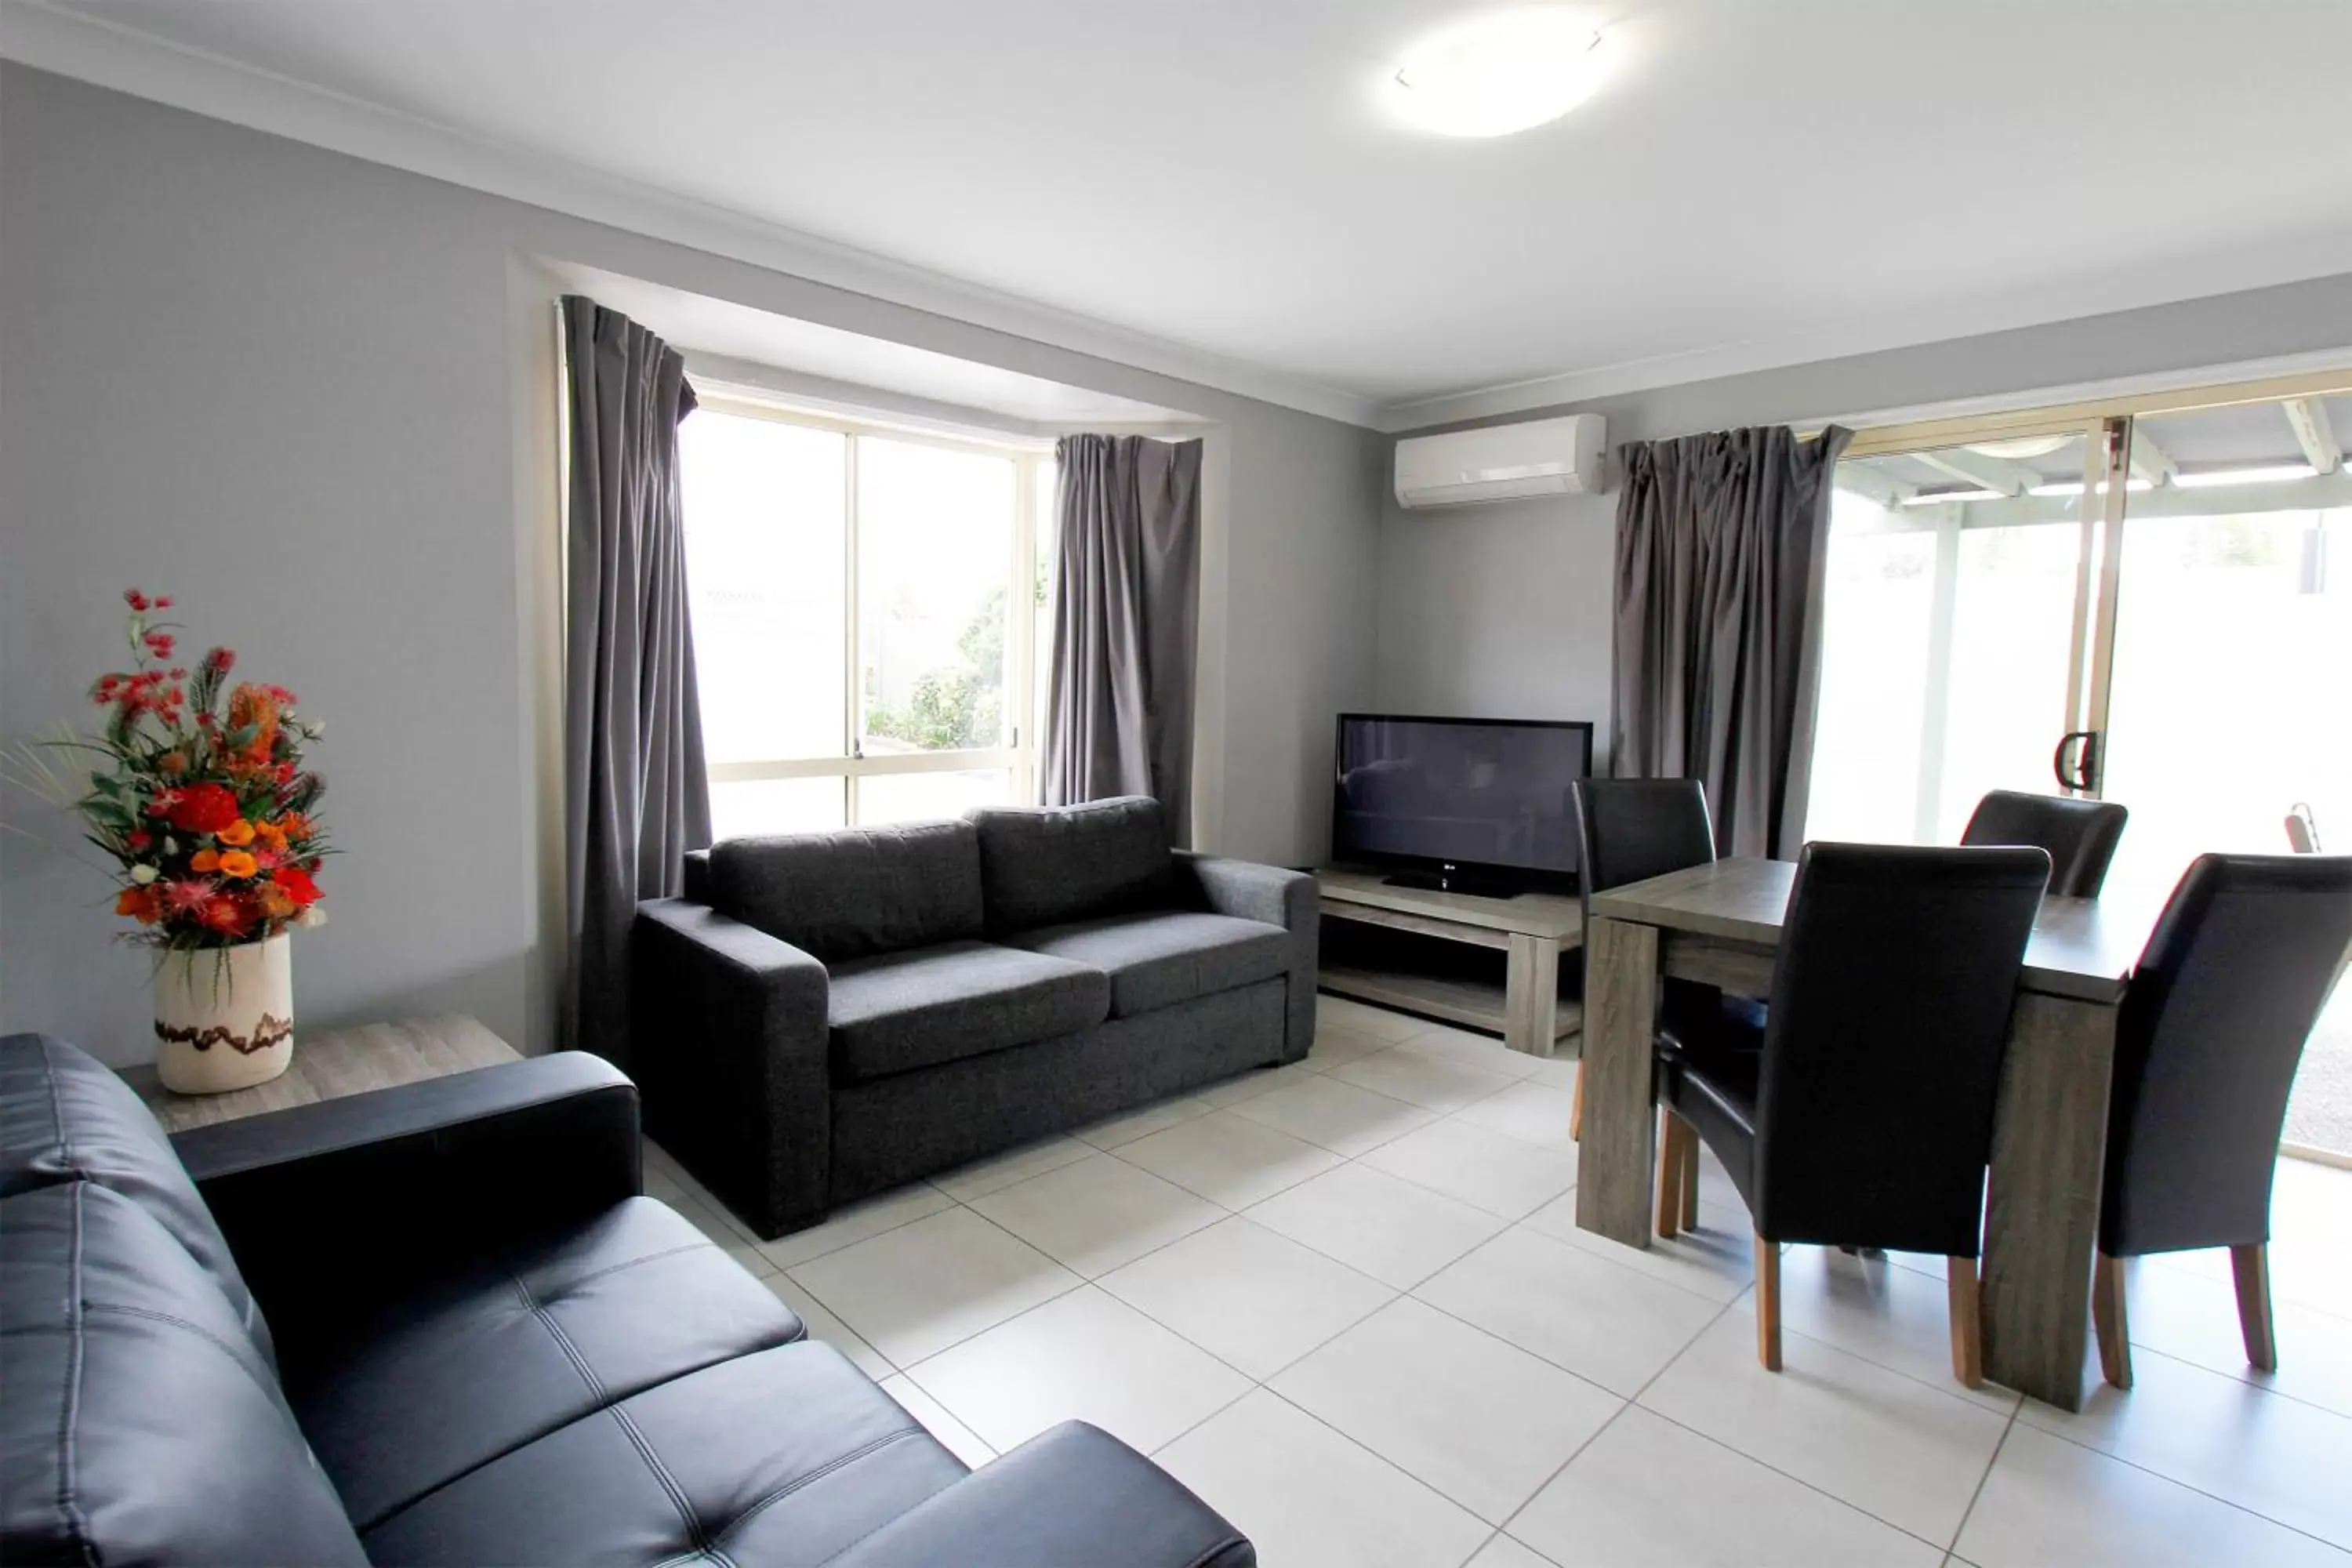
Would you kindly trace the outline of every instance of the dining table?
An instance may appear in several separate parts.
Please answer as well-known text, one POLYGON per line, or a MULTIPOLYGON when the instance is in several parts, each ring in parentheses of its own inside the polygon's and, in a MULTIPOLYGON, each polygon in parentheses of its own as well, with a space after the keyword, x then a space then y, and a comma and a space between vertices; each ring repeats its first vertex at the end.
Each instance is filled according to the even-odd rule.
MULTIPOLYGON (((2118 1010, 2157 910, 2142 903, 2050 897, 2043 899, 2026 951, 2008 1032, 1992 1132, 1979 1280, 1986 1377, 2070 1412, 2083 1407, 2090 1342, 2090 1297, 2118 1010)), ((1650 1247, 1656 1168, 1654 1046, 1661 977, 1704 983, 1734 995, 1769 998, 1775 955, 1799 868, 1790 861, 1727 858, 1592 894, 1587 932, 1582 1073, 1584 1105, 1575 1217, 1579 1226, 1633 1247, 1650 1247)), ((1886 1049, 1900 1049, 1903 1020, 1886 1020, 1886 1049)))

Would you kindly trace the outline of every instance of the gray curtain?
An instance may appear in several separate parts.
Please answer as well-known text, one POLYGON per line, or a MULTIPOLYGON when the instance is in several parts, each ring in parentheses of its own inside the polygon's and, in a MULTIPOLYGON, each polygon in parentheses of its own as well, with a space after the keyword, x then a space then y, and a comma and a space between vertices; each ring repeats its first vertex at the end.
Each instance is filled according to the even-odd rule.
POLYGON ((1853 433, 1834 426, 1809 442, 1784 427, 1745 429, 1624 446, 1616 546, 1612 773, 1618 777, 1697 777, 1707 786, 1719 854, 1791 858, 1802 844, 1818 689, 1822 589, 1833 468, 1853 433))
POLYGON ((1064 805, 1122 795, 1150 795, 1161 801, 1177 843, 1188 843, 1199 585, 1201 441, 1168 442, 1147 437, 1076 435, 1058 442, 1060 518, 1055 556, 1054 627, 1042 771, 1045 804, 1064 805))
POLYGON ((697 403, 679 354, 641 326, 582 297, 562 300, 570 458, 567 538, 565 787, 568 947, 559 1038, 626 1066, 628 940, 637 901, 682 892, 684 853, 710 843, 709 806, 688 605, 677 431, 697 403))

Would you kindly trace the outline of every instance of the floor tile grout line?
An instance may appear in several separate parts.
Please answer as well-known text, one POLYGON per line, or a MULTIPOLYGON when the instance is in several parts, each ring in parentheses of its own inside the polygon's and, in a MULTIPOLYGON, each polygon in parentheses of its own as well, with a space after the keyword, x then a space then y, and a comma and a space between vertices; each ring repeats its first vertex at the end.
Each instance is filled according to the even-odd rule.
POLYGON ((2018 1411, 2014 1409, 1995 1446, 1948 1541, 1944 1545, 1947 1560, 1956 1555, 1958 1542, 1964 1535, 1967 1525, 1982 1499, 1984 1491, 2008 1442, 2019 1424, 2018 1411))
POLYGON ((1631 1395, 1619 1396, 1621 1403, 1616 1410, 1521 1501, 1494 1530, 1478 1550, 1483 1552, 1495 1537, 1507 1533, 1508 1528, 1539 1497, 1628 1410, 1634 1407, 1639 1398, 1730 1310, 1732 1302, 1722 1303, 1715 1315, 1700 1325, 1691 1338, 1663 1363, 1631 1395))
POLYGON ((2340 1542, 2227 1497, 2126 1456, 2081 1440, 2035 1423, 2020 1421, 2033 1431, 2137 1471, 2223 1506, 2315 1541, 2340 1552, 2352 1553, 2352 1544, 2340 1542))
MULTIPOLYGON (((2166 1362, 2235 1384, 2256 1394, 2281 1399, 2344 1421, 2352 1422, 2352 1410, 2340 1410, 2308 1398, 2263 1384, 2232 1373, 2210 1366, 2155 1346, 2133 1341, 2130 1346, 2136 1353, 2143 1352, 2166 1362)), ((2346 1320, 2347 1338, 2352 1340, 2352 1320, 2346 1320)))
MULTIPOLYGON (((1713 1330, 1724 1316, 1730 1315, 1738 1306, 1741 1299, 1752 1294, 1752 1286, 1725 1304, 1722 1312, 1710 1321, 1664 1366, 1627 1402, 1629 1405, 1639 1405, 1644 1414, 1664 1422, 1691 1436, 1765 1469, 1840 1506, 1931 1548, 1939 1547, 1937 1542, 1864 1506, 1851 1499, 1843 1497, 1811 1480, 1786 1470, 1764 1458, 1748 1451, 1656 1408, 1638 1404, 1660 1378, 1696 1345, 1698 1339, 1713 1330)), ((2009 1430, 2005 1425, 2002 1439, 1996 1439, 1995 1453, 2009 1430)), ((1965 1524, 1966 1513, 1964 1510, 1961 1521, 1965 1524)), ((1783 1330, 1789 1333, 1795 1334, 1795 1331, 1783 1330)), ((1796 1337, 1812 1339, 1797 1333, 1796 1337)), ((1814 1343, 1825 1342, 1813 1339, 1814 1343)), ((2014 1423, 2013 1414, 2009 1420, 2014 1423)), ((1983 1482, 1979 1477, 1979 1489, 1983 1482)))

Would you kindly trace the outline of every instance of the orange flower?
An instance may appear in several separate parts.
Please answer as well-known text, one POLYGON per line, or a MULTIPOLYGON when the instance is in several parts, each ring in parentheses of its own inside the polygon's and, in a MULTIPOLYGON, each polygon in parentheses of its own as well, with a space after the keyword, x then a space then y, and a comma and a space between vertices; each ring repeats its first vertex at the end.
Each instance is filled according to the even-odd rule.
POLYGON ((114 910, 118 915, 136 918, 142 924, 154 924, 162 916, 160 894, 153 886, 123 889, 120 893, 114 910))
POLYGON ((210 873, 221 868, 222 856, 215 850, 207 848, 197 851, 191 858, 190 868, 196 873, 210 873))
POLYGON ((315 831, 314 826, 301 812, 289 810, 283 814, 278 820, 278 828, 290 840, 302 840, 312 837, 315 831))
POLYGON ((257 872, 258 865, 255 855, 241 849, 232 849, 219 853, 217 858, 218 870, 225 876, 238 879, 251 878, 257 872))
POLYGON ((219 844, 235 847, 243 847, 254 842, 257 831, 255 825, 247 819, 240 818, 216 832, 215 838, 219 844))
POLYGON ((266 848, 282 854, 288 849, 289 834, 281 824, 265 820, 252 824, 254 832, 266 848))
POLYGON ((274 882, 265 882, 257 886, 257 895, 264 914, 271 920, 288 920, 299 911, 300 906, 282 889, 274 882))
POLYGON ((176 750, 165 753, 158 759, 157 767, 162 773, 175 775, 185 773, 188 767, 188 759, 185 753, 176 750))
POLYGON ((238 750, 235 762, 249 769, 268 764, 279 731, 279 702, 271 689, 242 683, 231 691, 228 706, 228 723, 233 730, 252 726, 255 731, 247 744, 238 750))

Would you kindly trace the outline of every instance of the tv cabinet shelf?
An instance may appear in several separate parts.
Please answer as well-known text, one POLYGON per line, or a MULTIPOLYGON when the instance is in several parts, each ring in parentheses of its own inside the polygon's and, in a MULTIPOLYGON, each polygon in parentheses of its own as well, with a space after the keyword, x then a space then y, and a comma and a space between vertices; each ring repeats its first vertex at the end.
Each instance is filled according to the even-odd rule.
POLYGON ((1580 1031, 1581 1009, 1571 984, 1563 996, 1560 955, 1582 945, 1582 915, 1577 899, 1535 892, 1506 899, 1390 886, 1380 872, 1331 867, 1317 872, 1327 930, 1318 983, 1325 991, 1501 1034, 1510 1048, 1543 1058, 1554 1055, 1559 1041, 1580 1031), (1331 922, 1342 922, 1349 931, 1333 931, 1331 922))

